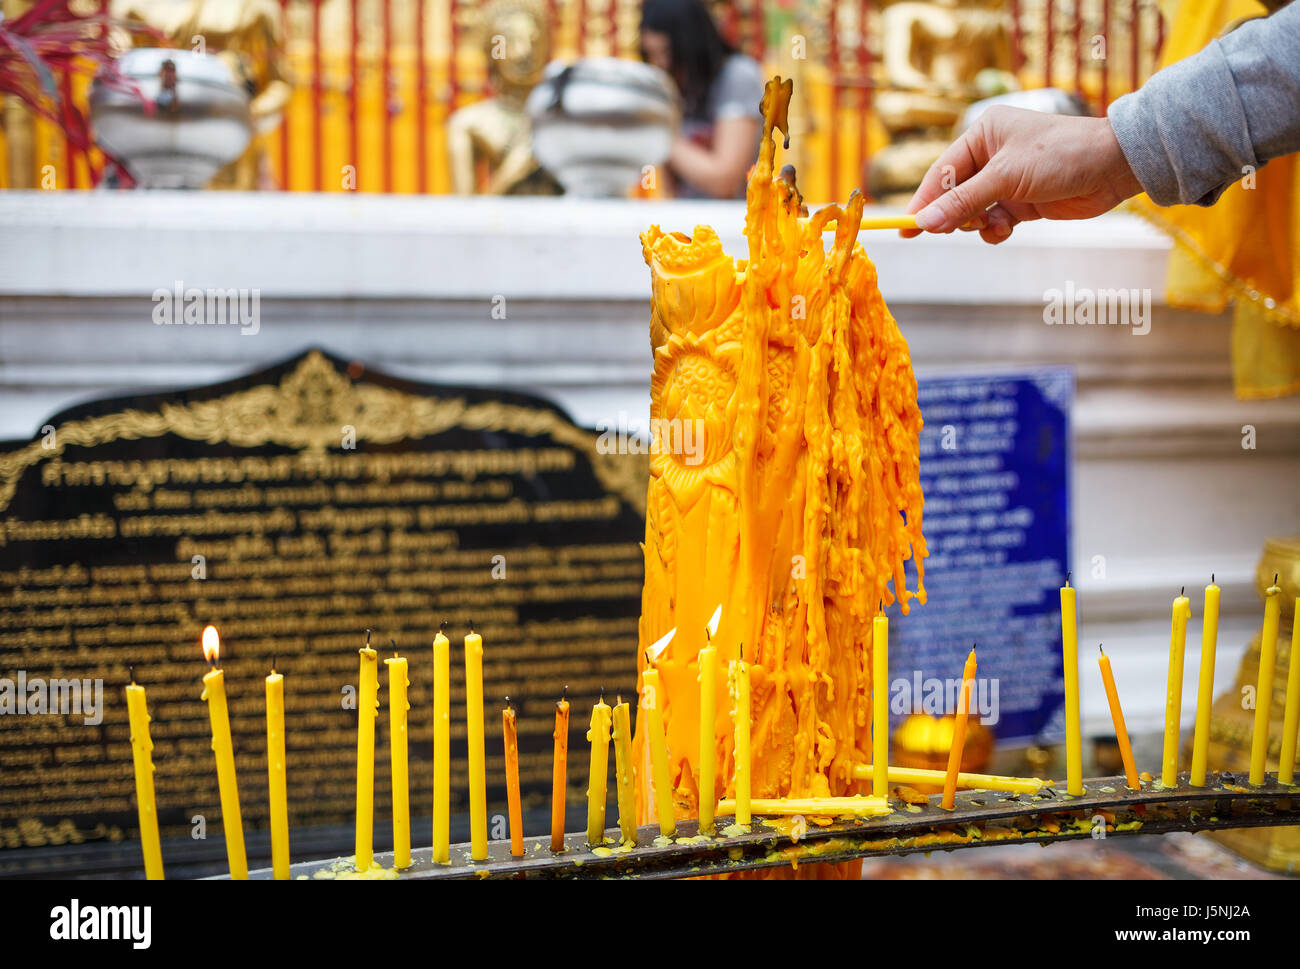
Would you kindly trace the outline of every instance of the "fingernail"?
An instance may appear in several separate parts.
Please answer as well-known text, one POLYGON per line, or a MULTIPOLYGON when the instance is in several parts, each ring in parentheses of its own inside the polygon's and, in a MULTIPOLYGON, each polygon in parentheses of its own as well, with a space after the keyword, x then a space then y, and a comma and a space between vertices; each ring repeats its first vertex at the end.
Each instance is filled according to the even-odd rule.
POLYGON ((916 214, 916 222, 918 227, 924 230, 932 230, 938 228, 943 222, 943 218, 937 207, 932 205, 923 209, 916 214))

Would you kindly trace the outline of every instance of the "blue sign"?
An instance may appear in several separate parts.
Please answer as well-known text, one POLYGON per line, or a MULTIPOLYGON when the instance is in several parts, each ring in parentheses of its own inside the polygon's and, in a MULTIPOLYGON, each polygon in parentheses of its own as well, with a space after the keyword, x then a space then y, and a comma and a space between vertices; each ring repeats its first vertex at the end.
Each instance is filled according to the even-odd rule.
POLYGON ((910 712, 952 712, 964 662, 973 644, 977 648, 978 674, 972 711, 1004 741, 1053 742, 1063 737, 1064 716, 1059 591, 1068 569, 1070 424, 1073 378, 1069 369, 1050 369, 1018 374, 928 378, 918 380, 918 399, 924 420, 920 441, 920 474, 925 496, 923 530, 929 554, 925 564, 926 605, 912 604, 908 617, 890 607, 891 710, 895 724, 910 712))

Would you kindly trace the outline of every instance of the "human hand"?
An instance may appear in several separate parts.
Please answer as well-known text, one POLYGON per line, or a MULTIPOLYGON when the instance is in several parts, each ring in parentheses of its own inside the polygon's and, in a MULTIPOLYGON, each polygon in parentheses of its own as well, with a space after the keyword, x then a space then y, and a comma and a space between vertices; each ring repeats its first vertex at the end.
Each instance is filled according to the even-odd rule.
MULTIPOLYGON (((926 231, 948 233, 958 228, 979 231, 985 241, 995 245, 1007 239, 1018 222, 1039 219, 1083 219, 1097 216, 1143 190, 1128 164, 1107 119, 1054 115, 997 105, 989 109, 931 166, 906 209, 917 214, 918 226, 926 231)), ((905 237, 919 236, 920 230, 902 230, 905 237)))

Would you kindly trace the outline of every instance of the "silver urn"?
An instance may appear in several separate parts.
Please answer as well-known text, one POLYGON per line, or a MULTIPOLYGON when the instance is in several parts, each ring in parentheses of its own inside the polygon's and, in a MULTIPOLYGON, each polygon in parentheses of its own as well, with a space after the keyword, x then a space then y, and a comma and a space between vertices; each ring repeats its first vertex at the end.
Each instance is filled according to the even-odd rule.
POLYGON ((223 166, 240 157, 250 142, 253 130, 249 108, 250 96, 224 61, 215 56, 186 50, 138 48, 126 52, 116 61, 120 75, 135 83, 154 105, 152 111, 135 94, 110 86, 97 76, 90 92, 91 123, 97 143, 125 163, 141 188, 203 188, 223 166))
POLYGON ((570 62, 553 61, 527 100, 526 108, 531 124, 534 156, 564 187, 567 194, 588 197, 623 197, 640 181, 647 166, 657 166, 667 159, 681 116, 676 88, 667 74, 645 63, 613 58, 585 58, 570 62))

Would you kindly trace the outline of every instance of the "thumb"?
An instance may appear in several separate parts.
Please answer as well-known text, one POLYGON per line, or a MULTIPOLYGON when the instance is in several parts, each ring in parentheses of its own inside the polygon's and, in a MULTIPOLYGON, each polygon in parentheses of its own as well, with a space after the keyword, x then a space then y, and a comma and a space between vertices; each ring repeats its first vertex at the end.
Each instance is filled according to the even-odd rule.
POLYGON ((919 212, 916 217, 918 227, 931 232, 950 232, 971 221, 1000 199, 1003 193, 1002 181, 989 170, 985 168, 937 198, 919 212))

